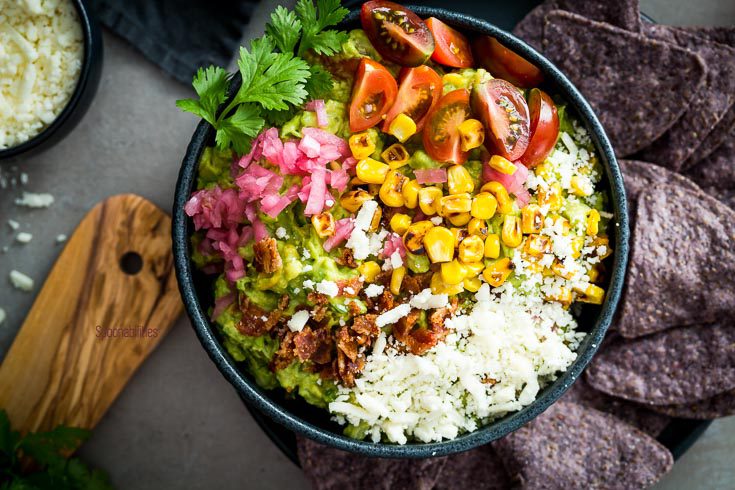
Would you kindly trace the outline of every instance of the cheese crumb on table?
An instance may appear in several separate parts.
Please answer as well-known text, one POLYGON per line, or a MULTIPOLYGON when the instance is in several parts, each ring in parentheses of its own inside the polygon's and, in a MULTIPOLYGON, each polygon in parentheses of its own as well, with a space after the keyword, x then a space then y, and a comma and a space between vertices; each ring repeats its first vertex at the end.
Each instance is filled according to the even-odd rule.
POLYGON ((19 232, 16 236, 16 240, 20 243, 26 244, 30 242, 31 241, 33 237, 31 233, 23 232, 19 232))
POLYGON ((54 196, 48 193, 39 193, 23 192, 22 197, 15 200, 15 205, 32 208, 46 208, 51 206, 54 202, 54 196))
POLYGON ((30 291, 34 288, 34 283, 33 279, 26 275, 16 270, 12 270, 9 275, 10 280, 15 288, 24 291, 30 291))
POLYGON ((6 317, 6 313, 4 309, 2 308, 0 308, 0 326, 5 321, 6 317))

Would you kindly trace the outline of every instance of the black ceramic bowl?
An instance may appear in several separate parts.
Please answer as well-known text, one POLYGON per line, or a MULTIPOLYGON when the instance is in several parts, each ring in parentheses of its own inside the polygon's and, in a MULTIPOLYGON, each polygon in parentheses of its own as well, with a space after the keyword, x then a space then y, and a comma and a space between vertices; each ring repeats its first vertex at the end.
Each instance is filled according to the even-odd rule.
POLYGON ((85 0, 71 0, 77 12, 81 26, 83 37, 84 57, 76 87, 65 107, 59 114, 56 119, 38 134, 30 139, 18 145, 0 151, 0 163, 5 163, 17 159, 20 155, 24 156, 47 149, 62 139, 77 125, 88 109, 97 90, 100 80, 103 58, 103 48, 100 27, 85 0))
MULTIPOLYGON (((588 306, 579 317, 580 330, 589 333, 578 349, 577 359, 555 382, 543 389, 533 403, 520 410, 479 429, 451 440, 437 443, 416 443, 401 445, 357 441, 342 435, 342 428, 331 420, 328 412, 313 407, 300 400, 287 398, 281 390, 262 390, 240 365, 232 359, 222 345, 215 326, 210 323, 206 312, 213 302, 211 286, 213 280, 196 271, 191 262, 189 238, 193 230, 191 220, 184 214, 184 205, 194 188, 199 158, 204 148, 213 143, 214 131, 208 123, 202 122, 195 131, 184 158, 177 183, 173 212, 173 248, 177 278, 186 309, 201 343, 221 372, 243 398, 256 408, 287 428, 324 444, 365 455, 383 457, 418 458, 445 455, 467 450, 500 438, 522 426, 540 414, 563 394, 576 379, 596 352, 614 315, 623 283, 628 253, 628 214, 622 178, 611 146, 600 123, 585 99, 562 73, 540 54, 512 35, 483 20, 437 8, 410 7, 423 18, 434 16, 469 35, 480 34, 491 35, 538 66, 546 77, 546 89, 563 97, 589 131, 605 170, 604 186, 609 194, 616 220, 611 230, 614 253, 607 286, 607 295, 602 306, 588 306)), ((344 22, 343 28, 359 27, 358 12, 352 12, 344 22)))

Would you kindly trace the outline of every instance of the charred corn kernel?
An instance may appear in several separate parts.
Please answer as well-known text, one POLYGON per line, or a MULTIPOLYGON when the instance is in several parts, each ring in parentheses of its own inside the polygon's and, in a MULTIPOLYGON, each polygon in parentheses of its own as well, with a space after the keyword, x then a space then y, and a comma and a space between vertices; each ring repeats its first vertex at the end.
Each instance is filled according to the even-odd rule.
POLYGON ((470 235, 474 235, 479 237, 483 240, 485 239, 488 233, 488 227, 487 222, 483 219, 473 218, 468 222, 467 230, 470 235))
POLYGON ((442 83, 444 84, 451 85, 455 87, 460 88, 466 87, 466 79, 457 73, 447 73, 442 78, 442 83))
POLYGON ((521 219, 522 223, 521 226, 523 234, 539 233, 543 228, 544 220, 539 206, 535 204, 529 204, 521 210, 521 219))
POLYGON ((407 140, 416 133, 417 129, 416 123, 410 117, 405 114, 401 113, 392 120, 388 129, 388 133, 394 136, 402 143, 407 140))
POLYGON ((375 233, 379 230, 383 212, 381 207, 379 205, 375 211, 372 217, 370 226, 368 231, 375 233))
POLYGON ((433 294, 445 294, 452 295, 461 293, 464 289, 462 283, 455 285, 448 284, 442 279, 441 272, 435 272, 432 276, 430 283, 430 287, 433 294))
POLYGON ((566 269, 563 263, 557 259, 555 259, 551 267, 553 274, 568 280, 573 277, 573 272, 566 269))
POLYGON ((499 172, 508 175, 512 175, 516 172, 517 168, 515 164, 507 159, 499 155, 493 155, 488 162, 488 165, 499 172))
POLYGON ((549 164, 543 162, 534 168, 534 173, 538 176, 542 177, 546 180, 549 180, 550 177, 553 177, 553 173, 549 164))
POLYGON ((418 203, 418 193, 421 187, 416 180, 408 180, 404 185, 402 189, 402 194, 404 198, 404 206, 409 209, 413 209, 417 207, 418 203))
POLYGON ((509 214, 513 212, 513 202, 504 186, 500 183, 496 181, 492 181, 482 185, 481 191, 490 193, 495 197, 497 204, 497 211, 501 214, 509 214))
POLYGON ((452 233, 454 237, 455 243, 455 247, 458 247, 462 240, 468 236, 468 232, 466 229, 458 227, 453 227, 449 229, 452 233))
POLYGON ((421 210, 426 216, 436 214, 442 197, 442 192, 440 188, 432 186, 419 189, 418 194, 418 203, 421 210))
POLYGON ((372 196, 367 192, 358 188, 357 190, 350 191, 342 195, 340 199, 340 206, 351 213, 356 213, 365 201, 372 199, 372 196))
POLYGON ((364 185, 368 184, 357 177, 353 177, 350 181, 351 184, 355 186, 364 185))
POLYGON ((483 282, 477 277, 469 277, 464 279, 463 283, 464 289, 470 292, 478 292, 483 282))
POLYGON ((369 185, 368 183, 368 191, 372 196, 378 195, 382 184, 374 184, 370 183, 369 185))
POLYGON ((493 287, 498 287, 502 285, 513 271, 514 266, 509 258, 506 257, 495 261, 486 267, 483 272, 483 277, 488 284, 493 287))
POLYGON ((432 263, 440 263, 452 261, 454 254, 454 236, 450 230, 444 227, 438 226, 432 228, 427 231, 424 237, 424 245, 427 254, 432 263))
POLYGON ((506 246, 513 248, 518 247, 521 243, 523 236, 521 230, 521 221, 519 217, 506 215, 503 224, 501 232, 501 239, 506 246))
POLYGON ((605 290, 598 286, 590 283, 587 287, 583 288, 579 288, 575 287, 574 290, 577 294, 577 300, 581 302, 600 305, 603 302, 605 294, 605 290))
POLYGON ((324 238, 328 237, 334 234, 336 226, 334 218, 330 212, 323 212, 319 214, 312 216, 311 220, 313 227, 315 231, 319 237, 324 238))
POLYGON ((442 263, 440 268, 442 280, 446 283, 452 285, 460 284, 466 278, 466 271, 463 265, 455 259, 450 262, 442 263))
POLYGON ((388 206, 393 207, 400 207, 404 205, 405 201, 402 192, 403 186, 408 180, 408 178, 396 170, 390 170, 379 190, 379 196, 382 202, 388 206))
POLYGON ((561 208, 563 199, 561 185, 555 181, 546 188, 539 186, 537 193, 537 202, 539 206, 543 206, 548 205, 548 209, 551 211, 557 211, 561 208))
POLYGON ((411 224, 412 218, 408 215, 400 213, 394 214, 389 223, 392 230, 399 235, 403 235, 411 224))
POLYGON ((377 262, 373 261, 366 261, 359 265, 357 269, 361 276, 364 277, 365 282, 370 283, 374 282, 376 278, 381 271, 381 267, 377 262))
POLYGON ((448 221, 455 227, 459 227, 467 225, 471 219, 471 216, 469 212, 463 213, 456 213, 452 214, 447 217, 448 221))
POLYGON ((485 267, 484 263, 481 260, 476 262, 470 262, 463 264, 466 270, 467 277, 475 277, 483 271, 485 267))
POLYGON ((546 295, 545 298, 547 301, 560 303, 564 308, 568 308, 572 302, 572 295, 571 291, 567 288, 562 286, 556 291, 552 293, 546 295))
POLYGON ((461 262, 465 264, 481 261, 484 255, 484 244, 483 239, 476 235, 470 235, 464 239, 458 248, 458 257, 461 262))
POLYGON ((542 265, 537 262, 533 261, 529 261, 525 266, 525 270, 532 273, 543 273, 544 269, 542 265))
POLYGON ((599 230, 600 214, 596 209, 592 209, 588 214, 586 221, 586 231, 587 235, 594 236, 598 234, 599 230))
POLYGON ((349 139, 349 146, 354 159, 361 160, 368 158, 375 150, 376 144, 366 131, 361 133, 353 134, 349 139))
POLYGON ((444 196, 440 198, 438 209, 441 216, 448 216, 459 213, 469 213, 471 209, 472 201, 471 197, 469 193, 461 193, 452 195, 444 196))
POLYGON ((359 179, 369 184, 382 184, 385 180, 390 168, 388 165, 371 158, 366 158, 359 161, 356 166, 356 174, 359 179))
POLYGON ((561 226, 561 231, 563 235, 568 235, 571 230, 571 226, 569 221, 565 218, 556 214, 550 214, 549 216, 553 222, 555 227, 561 226))
POLYGON ((399 168, 405 165, 409 159, 409 154, 405 147, 401 143, 397 143, 390 146, 381 153, 381 157, 385 163, 386 163, 393 169, 399 168))
POLYGON ((484 249, 484 256, 488 258, 498 258, 500 254, 500 237, 496 234, 490 234, 485 238, 484 249))
POLYGON ((600 269, 596 266, 592 266, 594 267, 591 267, 587 274, 591 283, 597 283, 600 277, 600 269))
POLYGON ((498 204, 498 202, 492 194, 488 192, 481 192, 473 197, 471 208, 471 215, 475 218, 484 220, 492 218, 495 214, 498 204))
POLYGON ((466 152, 479 147, 484 143, 485 133, 484 127, 480 121, 475 119, 467 119, 460 124, 457 129, 460 137, 460 144, 461 150, 466 152))
POLYGON ((597 236, 591 242, 589 246, 594 249, 594 253, 601 261, 608 257, 612 253, 612 249, 609 245, 609 238, 597 236))
POLYGON ((396 295, 400 294, 401 286, 406 273, 406 268, 403 266, 393 269, 391 276, 390 285, 390 290, 392 294, 396 295))
POLYGON ((572 250, 571 254, 572 258, 579 258, 581 254, 581 251, 584 246, 584 237, 578 237, 576 236, 571 239, 571 250, 572 250))
POLYGON ((434 226, 429 220, 423 220, 411 224, 408 228, 403 236, 403 241, 407 251, 417 255, 425 253, 426 251, 424 243, 424 239, 430 229, 431 230, 434 226))
POLYGON ((583 197, 586 196, 590 196, 594 190, 590 180, 586 177, 575 175, 570 180, 570 189, 572 194, 583 197))
POLYGON ((454 194, 471 193, 474 189, 474 182, 468 170, 463 165, 453 165, 447 169, 447 179, 448 190, 450 194, 454 194))
POLYGON ((537 234, 532 234, 527 237, 523 250, 526 254, 533 257, 538 258, 542 257, 543 255, 551 250, 551 242, 548 236, 537 234))

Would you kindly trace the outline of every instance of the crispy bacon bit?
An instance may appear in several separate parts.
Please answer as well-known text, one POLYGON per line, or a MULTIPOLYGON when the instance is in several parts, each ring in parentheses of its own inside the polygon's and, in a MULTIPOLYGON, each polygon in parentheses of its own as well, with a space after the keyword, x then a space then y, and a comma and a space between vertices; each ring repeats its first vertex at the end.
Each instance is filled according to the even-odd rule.
POLYGON ((347 248, 343 248, 341 256, 334 260, 340 265, 352 268, 357 268, 358 266, 355 260, 354 255, 351 249, 347 248))
POLYGON ((349 387, 353 387, 355 383, 355 377, 363 370, 365 362, 364 357, 360 355, 355 361, 350 360, 343 351, 338 349, 337 352, 337 359, 335 360, 336 374, 344 386, 349 387))
POLYGON ((349 314, 353 316, 353 317, 359 314, 360 314, 361 310, 360 305, 356 302, 352 301, 348 303, 348 310, 349 314))
POLYGON ((339 296, 349 297, 353 298, 357 296, 362 288, 362 281, 360 281, 359 277, 355 277, 347 280, 340 280, 336 282, 339 289, 339 296))
POLYGON ((331 362, 331 339, 328 329, 322 328, 313 331, 308 325, 304 329, 296 334, 293 339, 295 348, 295 353, 302 362, 311 361, 316 364, 326 364, 331 362))
POLYGON ((392 293, 385 289, 378 299, 377 305, 379 314, 390 309, 394 308, 395 304, 394 297, 392 293))
POLYGON ((307 295, 307 300, 311 303, 315 305, 324 305, 328 303, 329 299, 327 296, 321 293, 312 292, 307 295))
POLYGON ((282 260, 277 248, 277 243, 274 238, 268 237, 256 242, 253 247, 254 251, 254 261, 256 269, 260 272, 269 273, 273 273, 281 269, 282 265, 282 260))
POLYGON ((312 311, 311 315, 312 319, 316 322, 321 322, 325 318, 329 308, 325 305, 316 305, 312 311))
POLYGON ((423 290, 429 287, 431 277, 433 273, 431 271, 426 273, 420 274, 415 275, 407 274, 404 278, 401 286, 402 290, 410 294, 417 294, 423 290))
POLYGON ((289 295, 285 294, 280 298, 278 305, 278 309, 282 311, 286 310, 289 304, 290 300, 290 299, 289 295))
POLYGON ((377 326, 375 321, 378 315, 373 314, 365 314, 363 315, 355 316, 351 328, 355 339, 359 345, 368 346, 372 344, 373 339, 377 337, 380 333, 380 330, 377 326))
POLYGON ((347 326, 339 328, 336 334, 336 342, 337 348, 341 351, 353 362, 357 360, 358 356, 358 345, 354 338, 353 339, 347 326))
POLYGON ((295 350, 295 343, 294 341, 296 333, 288 331, 282 339, 278 350, 275 354, 271 364, 271 369, 276 370, 284 369, 290 365, 296 357, 295 350))
POLYGON ((269 321, 271 315, 263 309, 252 303, 243 295, 244 299, 241 297, 239 306, 242 313, 241 319, 236 326, 237 330, 244 335, 251 336, 259 336, 269 331, 276 323, 269 321))

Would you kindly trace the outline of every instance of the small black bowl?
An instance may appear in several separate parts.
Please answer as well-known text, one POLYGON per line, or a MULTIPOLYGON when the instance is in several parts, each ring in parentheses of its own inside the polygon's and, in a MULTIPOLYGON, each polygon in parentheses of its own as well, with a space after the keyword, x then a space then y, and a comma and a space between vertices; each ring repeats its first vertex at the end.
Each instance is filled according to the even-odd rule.
MULTIPOLYGON (((280 390, 265 390, 259 387, 244 369, 234 361, 223 346, 214 325, 209 321, 206 311, 212 304, 212 279, 195 270, 191 261, 190 237, 193 231, 192 221, 184 214, 184 206, 194 188, 200 155, 206 146, 213 144, 214 130, 206 121, 199 124, 190 142, 180 170, 174 199, 172 236, 175 268, 180 289, 186 309, 201 343, 222 374, 248 403, 288 429, 327 445, 368 456, 406 458, 420 458, 445 455, 468 450, 500 438, 524 425, 540 414, 561 396, 577 378, 596 352, 613 318, 623 284, 629 249, 628 213, 622 177, 610 143, 600 123, 585 99, 566 77, 554 65, 532 48, 514 36, 483 20, 438 8, 408 6, 423 18, 433 16, 466 33, 491 35, 539 67, 545 75, 547 89, 564 97, 590 134, 605 170, 604 186, 608 192, 616 219, 611 227, 611 240, 614 245, 614 254, 606 286, 607 294, 602 306, 587 305, 578 319, 580 330, 588 333, 577 351, 578 356, 566 372, 540 392, 536 400, 521 410, 455 439, 436 443, 414 443, 402 445, 358 441, 344 436, 340 426, 330 420, 330 414, 298 399, 289 398, 280 390)), ((358 12, 352 11, 341 27, 349 29, 359 26, 358 12)), ((240 84, 237 76, 234 84, 240 84)))
POLYGON ((0 163, 5 163, 15 160, 22 155, 26 156, 49 148, 61 140, 74 128, 84 115, 89 107, 95 95, 100 81, 103 59, 103 45, 100 27, 89 6, 85 0, 71 0, 77 12, 83 34, 84 56, 77 84, 75 89, 66 105, 53 122, 32 138, 18 145, 0 151, 0 163))

